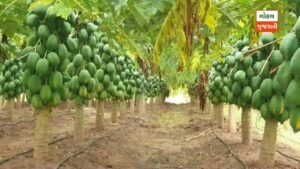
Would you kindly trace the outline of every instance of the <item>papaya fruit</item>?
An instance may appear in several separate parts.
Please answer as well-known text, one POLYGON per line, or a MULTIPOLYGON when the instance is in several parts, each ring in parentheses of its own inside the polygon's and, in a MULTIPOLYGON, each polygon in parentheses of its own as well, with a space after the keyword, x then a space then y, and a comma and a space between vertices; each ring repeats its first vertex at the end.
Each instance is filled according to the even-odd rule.
POLYGON ((48 103, 48 101, 50 101, 52 93, 50 86, 46 85, 43 85, 41 88, 40 92, 40 96, 43 102, 44 103, 48 103))
POLYGON ((49 63, 49 65, 53 67, 57 67, 59 65, 60 61, 59 57, 58 56, 55 52, 49 52, 47 55, 47 59, 49 63))
POLYGON ((272 67, 276 67, 280 65, 284 60, 284 58, 280 51, 281 50, 274 50, 270 58, 270 64, 272 67))
POLYGON ((264 103, 261 107, 260 110, 261 116, 262 116, 264 120, 268 120, 272 118, 272 115, 269 109, 268 103, 264 103))
POLYGON ((39 24, 39 20, 38 16, 35 15, 35 14, 32 14, 28 15, 26 19, 26 23, 29 27, 33 28, 37 26, 39 24))
POLYGON ((81 54, 77 54, 77 56, 76 54, 73 60, 74 67, 77 68, 81 67, 84 63, 84 60, 82 55, 81 54))
POLYGON ((38 95, 34 95, 31 97, 30 104, 36 109, 41 109, 43 107, 43 103, 41 97, 38 95))
POLYGON ((284 106, 284 97, 281 95, 276 95, 276 94, 272 96, 270 101, 269 104, 269 109, 271 113, 272 113, 274 117, 276 117, 283 113, 285 109, 284 106))
POLYGON ((292 33, 289 33, 285 36, 283 38, 280 44, 280 48, 279 48, 285 59, 288 60, 293 56, 294 52, 298 49, 299 45, 299 42, 297 38, 295 33, 294 32, 290 32, 292 33))
POLYGON ((240 70, 236 72, 234 76, 234 80, 240 83, 242 83, 246 78, 246 73, 244 71, 240 70))
POLYGON ((40 77, 36 75, 31 75, 28 80, 28 84, 27 85, 30 92, 30 93, 35 94, 39 92, 42 86, 42 81, 40 77))
POLYGON ((87 45, 83 45, 85 46, 82 46, 81 50, 81 54, 85 60, 88 60, 92 57, 93 53, 91 47, 87 45))
POLYGON ((252 94, 252 89, 248 86, 247 86, 243 88, 241 96, 244 101, 247 102, 251 100, 252 94))
POLYGON ((79 33, 79 39, 84 42, 86 42, 88 39, 88 33, 86 29, 81 29, 79 33))
POLYGON ((298 40, 300 40, 300 18, 297 19, 294 29, 295 27, 295 34, 298 40))
POLYGON ((63 87, 63 78, 61 72, 55 71, 51 73, 49 79, 49 83, 51 88, 54 89, 58 89, 62 87, 63 87))
POLYGON ((49 72, 49 61, 47 59, 43 58, 41 59, 39 59, 36 65, 36 71, 38 74, 38 75, 42 76, 46 76, 49 72))
POLYGON ((273 80, 268 78, 266 80, 265 78, 262 82, 260 87, 261 91, 261 95, 264 99, 268 99, 272 96, 273 92, 273 88, 272 86, 273 80))
POLYGON ((26 64, 27 68, 28 68, 33 71, 37 70, 36 69, 36 65, 37 63, 40 59, 40 55, 38 53, 34 52, 33 52, 27 57, 26 64))
POLYGON ((47 40, 46 47, 48 50, 53 51, 57 50, 57 49, 59 45, 59 41, 58 37, 54 34, 50 34, 52 35, 49 35, 47 40))
POLYGON ((274 36, 272 32, 263 32, 260 39, 262 40, 260 41, 264 44, 266 44, 274 40, 274 36))
POLYGON ((275 80, 276 78, 277 82, 280 86, 283 91, 285 91, 287 88, 289 84, 293 78, 291 71, 291 66, 290 61, 284 61, 280 66, 274 78, 275 80))
POLYGON ((296 79, 292 80, 288 86, 287 90, 286 90, 284 99, 284 103, 287 108, 294 108, 298 106, 300 106, 300 98, 299 100, 300 92, 300 80, 296 79))
POLYGON ((291 66, 291 72, 294 76, 295 78, 300 79, 300 49, 298 48, 292 57, 290 62, 291 66))
POLYGON ((261 95, 261 90, 259 89, 257 90, 253 93, 253 95, 251 101, 251 106, 254 108, 259 110, 264 102, 264 100, 261 95))
POLYGON ((295 108, 291 109, 290 108, 289 113, 290 114, 289 121, 291 126, 294 132, 296 132, 300 131, 300 108, 298 107, 295 108))
POLYGON ((37 33, 39 37, 43 39, 44 38, 48 38, 49 34, 50 36, 50 31, 48 27, 45 25, 40 25, 38 28, 38 29, 37 33))
POLYGON ((88 70, 84 69, 82 69, 79 74, 78 79, 81 84, 86 84, 90 81, 89 80, 91 77, 90 72, 89 74, 88 70))
POLYGON ((240 95, 242 90, 242 85, 241 87, 240 83, 236 82, 234 82, 232 86, 232 91, 235 96, 239 96, 240 95))

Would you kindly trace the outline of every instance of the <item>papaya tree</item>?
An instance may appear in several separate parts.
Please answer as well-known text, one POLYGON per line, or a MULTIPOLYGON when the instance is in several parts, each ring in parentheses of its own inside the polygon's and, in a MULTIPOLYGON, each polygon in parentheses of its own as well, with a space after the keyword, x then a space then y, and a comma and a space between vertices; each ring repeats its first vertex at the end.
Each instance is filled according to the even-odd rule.
POLYGON ((161 103, 164 102, 163 95, 167 89, 167 87, 164 81, 157 75, 152 75, 148 77, 148 83, 146 91, 147 91, 147 98, 148 96, 151 100, 151 102, 150 106, 153 106, 157 101, 157 103, 161 103))
MULTIPOLYGON (((118 59, 119 66, 118 71, 121 70, 120 75, 122 81, 125 86, 124 97, 124 101, 121 102, 121 104, 120 109, 121 109, 120 113, 120 117, 123 118, 124 118, 126 111, 127 113, 127 108, 126 101, 130 101, 134 96, 136 89, 136 80, 135 76, 133 76, 134 71, 136 67, 133 60, 126 54, 124 56, 120 56, 118 59)), ((145 84, 146 83, 145 78, 143 82, 143 88, 145 84)), ((132 106, 134 106, 133 104, 132 106)))
POLYGON ((257 79, 253 82, 257 89, 256 89, 253 95, 252 102, 252 106, 256 109, 260 110, 261 115, 265 121, 265 127, 259 157, 259 163, 264 166, 274 165, 276 148, 277 132, 278 122, 283 123, 289 119, 292 127, 296 133, 299 129, 299 121, 297 117, 299 113, 297 108, 298 102, 296 98, 297 94, 300 90, 299 84, 297 80, 299 65, 296 66, 299 56, 299 42, 300 34, 297 35, 297 29, 300 30, 300 21, 298 20, 291 33, 284 36, 279 46, 276 42, 276 39, 272 33, 262 33, 260 40, 261 45, 265 45, 265 47, 261 47, 257 54, 257 63, 258 71, 256 71, 257 79))
POLYGON ((213 118, 217 121, 218 127, 223 128, 224 126, 224 119, 223 104, 227 102, 227 96, 229 92, 228 86, 228 78, 225 76, 229 73, 228 65, 218 62, 215 61, 211 70, 209 74, 209 80, 207 90, 207 95, 208 97, 211 101, 213 105, 214 110, 213 118))
POLYGON ((8 120, 13 120, 14 113, 15 105, 16 107, 15 101, 22 94, 23 90, 22 82, 23 72, 22 70, 23 64, 22 62, 14 58, 6 59, 1 69, 0 82, 0 93, 3 97, 3 99, 8 100, 7 106, 7 110, 8 120))
POLYGON ((135 79, 131 79, 133 73, 132 71, 135 66, 132 60, 126 55, 120 55, 110 44, 108 38, 104 33, 100 33, 100 37, 96 52, 94 60, 97 68, 96 75, 97 84, 96 91, 97 104, 96 126, 99 129, 103 129, 103 116, 104 108, 103 101, 108 100, 113 100, 113 109, 111 115, 111 120, 112 124, 116 124, 117 120, 117 111, 120 110, 120 114, 123 116, 126 106, 124 101, 130 99, 134 93, 135 86, 135 79), (118 108, 120 104, 120 109, 119 109, 118 108))
POLYGON ((253 90, 250 84, 251 80, 254 75, 253 66, 253 57, 247 56, 246 58, 244 54, 249 48, 249 39, 245 37, 235 42, 236 49, 226 59, 227 64, 233 66, 230 72, 227 77, 230 78, 230 82, 229 89, 230 91, 228 95, 228 101, 230 104, 234 104, 242 108, 242 143, 247 144, 252 144, 252 122, 251 105, 251 101, 253 90))
POLYGON ((75 103, 75 109, 74 139, 77 142, 81 142, 84 137, 84 130, 83 126, 84 120, 83 118, 84 114, 84 105, 86 105, 89 100, 93 99, 96 87, 96 81, 95 77, 96 71, 96 66, 93 61, 94 51, 96 49, 97 41, 97 34, 95 31, 98 27, 94 23, 90 22, 85 22, 81 23, 78 23, 78 30, 74 33, 72 37, 70 36, 66 39, 67 46, 71 54, 69 58, 71 62, 68 64, 66 72, 70 78, 68 84, 70 91, 70 97, 75 103))
POLYGON ((29 13, 26 20, 26 24, 33 30, 28 40, 27 47, 23 50, 27 51, 26 60, 24 67, 24 73, 22 82, 26 92, 27 101, 33 106, 36 118, 35 133, 34 156, 37 168, 42 168, 46 159, 48 150, 49 132, 49 118, 53 108, 59 105, 62 101, 67 99, 68 89, 66 85, 64 85, 64 78, 63 73, 66 67, 68 60, 69 51, 66 47, 66 41, 72 29, 71 20, 66 20, 53 14, 52 14, 51 7, 40 5, 29 13))

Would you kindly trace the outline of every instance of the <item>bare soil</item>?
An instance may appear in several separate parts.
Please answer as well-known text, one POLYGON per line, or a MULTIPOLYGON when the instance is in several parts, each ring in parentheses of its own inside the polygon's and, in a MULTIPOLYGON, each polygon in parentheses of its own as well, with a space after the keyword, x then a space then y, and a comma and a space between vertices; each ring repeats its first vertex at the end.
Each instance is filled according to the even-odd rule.
MULTIPOLYGON (((73 121, 72 110, 67 109, 63 106, 59 108, 52 114, 51 123, 51 139, 52 143, 50 146, 49 158, 45 168, 50 169, 54 169, 58 168, 63 169, 240 169, 244 168, 243 163, 250 169, 267 169, 265 168, 260 168, 257 163, 260 145, 261 135, 255 133, 255 140, 251 146, 242 145, 239 132, 233 134, 227 133, 225 129, 217 129, 215 124, 211 119, 210 115, 204 112, 199 112, 197 107, 186 105, 174 105, 167 104, 155 106, 152 110, 148 109, 147 113, 137 114, 128 114, 126 118, 122 120, 118 119, 118 125, 111 125, 109 112, 105 114, 105 123, 106 129, 101 132, 95 130, 95 109, 91 107, 85 108, 85 138, 83 143, 77 143, 72 140, 73 121), (225 145, 217 137, 217 136, 223 140, 237 157, 233 156, 225 145), (238 157, 242 163, 237 159, 238 157)), ((32 155, 33 139, 34 117, 31 109, 27 108, 23 108, 15 111, 15 118, 12 122, 8 122, 5 118, 5 111, 1 111, 0 116, 0 169, 30 169, 34 168, 34 161, 32 155), (12 157, 14 158, 5 162, 2 161, 12 157), (19 154, 26 151, 28 153, 19 154)), ((277 153, 276 164, 269 169, 300 169, 300 163, 277 153)), ((277 147, 280 151, 300 160, 300 153, 288 145, 280 143, 277 147)))

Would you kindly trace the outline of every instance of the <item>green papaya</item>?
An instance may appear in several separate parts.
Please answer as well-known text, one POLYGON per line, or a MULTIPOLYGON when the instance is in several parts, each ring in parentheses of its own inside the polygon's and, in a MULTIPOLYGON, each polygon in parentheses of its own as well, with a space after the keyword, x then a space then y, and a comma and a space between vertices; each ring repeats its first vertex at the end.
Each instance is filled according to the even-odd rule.
POLYGON ((289 33, 285 36, 284 37, 281 42, 280 45, 280 50, 286 60, 288 60, 293 56, 294 52, 298 49, 299 45, 299 42, 297 38, 295 33, 294 32, 290 32, 292 33, 289 33))

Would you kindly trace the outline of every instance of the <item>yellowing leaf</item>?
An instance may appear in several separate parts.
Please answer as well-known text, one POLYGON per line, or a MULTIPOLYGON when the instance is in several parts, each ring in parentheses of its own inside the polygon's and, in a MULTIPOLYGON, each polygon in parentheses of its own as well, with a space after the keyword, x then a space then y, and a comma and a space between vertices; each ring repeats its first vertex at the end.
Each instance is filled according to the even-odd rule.
POLYGON ((215 27, 216 23, 215 22, 215 18, 213 16, 209 15, 207 15, 205 22, 207 26, 208 26, 211 31, 211 32, 215 32, 215 27))
POLYGON ((183 51, 180 51, 179 53, 179 57, 182 63, 184 70, 186 68, 186 64, 185 55, 183 51))
POLYGON ((238 24, 240 27, 240 28, 244 28, 245 26, 245 24, 241 21, 239 21, 238 24))
POLYGON ((53 3, 54 2, 56 1, 54 0, 38 0, 40 1, 36 1, 31 4, 28 10, 28 11, 32 11, 34 9, 39 5, 43 5, 47 6, 53 3))

